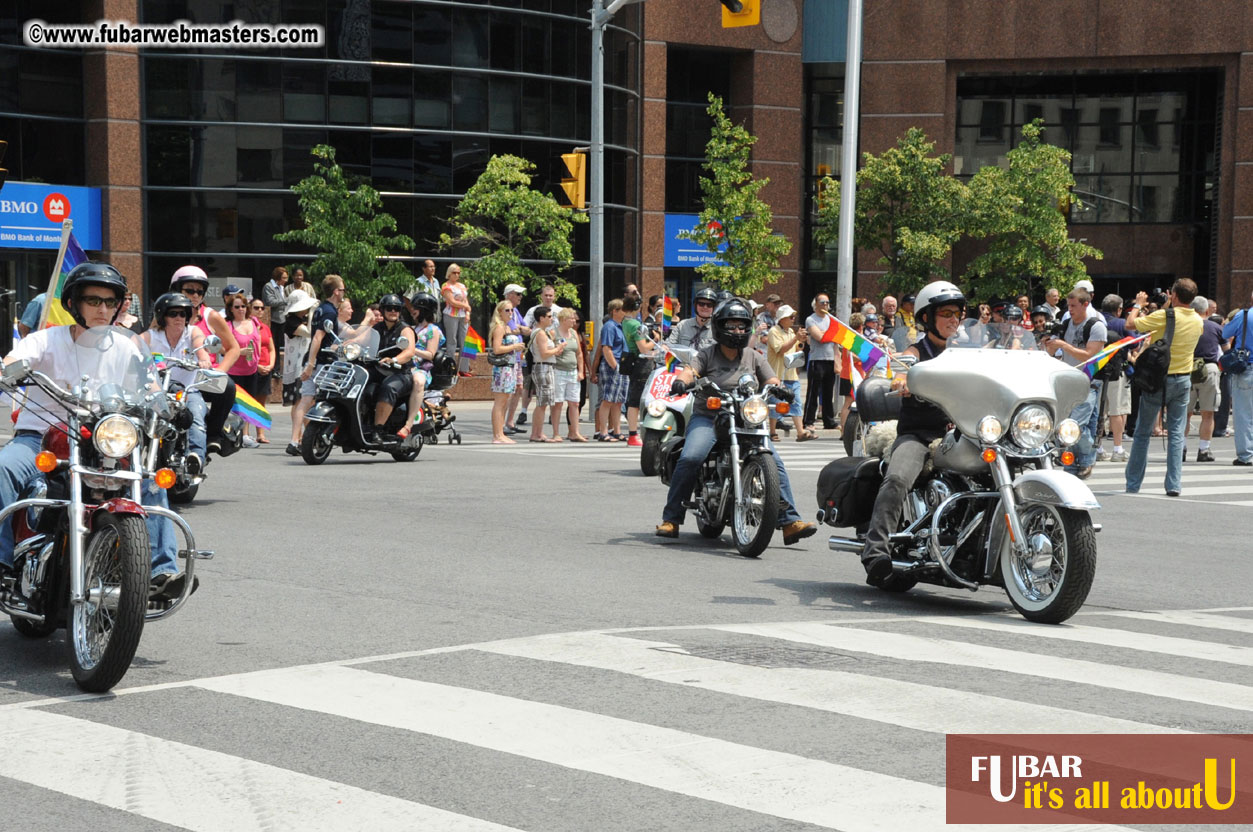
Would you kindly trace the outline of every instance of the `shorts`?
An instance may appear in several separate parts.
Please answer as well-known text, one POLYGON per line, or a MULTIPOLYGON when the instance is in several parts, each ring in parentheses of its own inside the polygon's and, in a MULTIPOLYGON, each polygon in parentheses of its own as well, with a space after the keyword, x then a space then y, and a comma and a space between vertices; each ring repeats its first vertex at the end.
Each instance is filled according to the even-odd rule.
POLYGON ((575 370, 555 370, 555 390, 554 394, 555 402, 560 403, 564 402, 579 403, 581 395, 580 390, 580 382, 577 369, 575 370))
POLYGON ((774 409, 774 405, 780 401, 777 397, 771 396, 768 400, 768 404, 770 405, 769 414, 771 421, 776 421, 787 418, 793 415, 800 415, 800 410, 803 399, 801 395, 801 385, 799 380, 782 381, 781 385, 793 393, 794 400, 790 405, 789 413, 784 414, 780 414, 774 409))
POLYGON ((649 379, 652 373, 654 365, 649 361, 642 359, 637 361, 636 368, 632 373, 629 380, 626 403, 628 407, 639 407, 649 379))
POLYGON ((1116 380, 1105 382, 1104 392, 1106 412, 1106 416, 1123 416, 1131 414, 1132 401, 1130 382, 1126 375, 1120 374, 1116 380))
POLYGON ((512 394, 519 389, 522 384, 522 368, 516 364, 492 368, 492 377, 491 392, 495 393, 512 394))
POLYGON ((534 365, 529 363, 522 367, 522 388, 525 394, 532 396, 538 395, 534 377, 534 365))
POLYGON ((1206 376, 1204 381, 1198 384, 1194 383, 1191 388, 1189 407, 1189 413, 1198 409, 1202 412, 1216 412, 1218 408, 1220 389, 1220 367, 1215 363, 1205 363, 1206 376))
POLYGON ((601 388, 601 402, 620 403, 625 402, 628 394, 629 378, 609 366, 607 362, 602 361, 599 372, 599 380, 601 388))
POLYGON ((534 387, 535 404, 539 407, 547 407, 556 403, 556 374, 555 367, 549 363, 537 363, 532 369, 530 376, 531 382, 534 387))
POLYGON ((300 393, 301 397, 307 397, 312 398, 316 397, 317 389, 312 377, 311 378, 300 382, 300 393))
POLYGON ((842 397, 851 396, 853 393, 851 380, 840 378, 838 386, 838 395, 842 397))

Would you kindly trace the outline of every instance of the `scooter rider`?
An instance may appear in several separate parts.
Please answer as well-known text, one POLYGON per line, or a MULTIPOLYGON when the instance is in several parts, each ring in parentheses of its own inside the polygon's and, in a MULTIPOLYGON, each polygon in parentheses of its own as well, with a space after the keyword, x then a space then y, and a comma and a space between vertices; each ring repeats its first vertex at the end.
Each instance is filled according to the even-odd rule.
MULTIPOLYGON (((376 441, 389 440, 393 437, 384 437, 384 427, 398 402, 406 401, 412 390, 413 376, 408 370, 415 353, 415 338, 413 329, 401 320, 405 306, 402 298, 395 294, 387 294, 380 299, 379 307, 384 319, 372 327, 379 335, 379 353, 396 345, 400 338, 405 338, 409 345, 395 355, 383 358, 379 363, 384 367, 404 369, 388 373, 376 373, 374 424, 372 430, 373 436, 366 437, 376 441)), ((399 441, 401 437, 394 437, 395 441, 399 441)))
POLYGON ((439 302, 435 295, 420 290, 407 300, 407 304, 414 318, 414 367, 411 375, 412 383, 407 412, 410 423, 401 428, 397 434, 402 440, 408 437, 412 429, 412 423, 417 419, 422 407, 426 387, 433 381, 432 373, 435 359, 446 351, 446 338, 436 322, 439 317, 439 302))
MULTIPOLYGON (((712 318, 712 328, 716 343, 699 350, 690 365, 680 370, 671 390, 679 393, 701 375, 706 377, 723 389, 732 388, 742 374, 754 374, 761 386, 776 385, 780 382, 761 354, 746 348, 751 335, 752 313, 745 301, 735 298, 722 304, 712 318)), ((701 466, 715 444, 714 418, 705 407, 696 407, 685 431, 683 450, 671 480, 661 523, 654 532, 660 537, 675 538, 687 512, 683 504, 690 498, 701 466)), ((782 509, 779 520, 785 546, 815 534, 816 526, 802 520, 796 510, 788 476, 777 450, 771 448, 778 471, 782 509)))
POLYGON ((710 320, 717 302, 717 293, 714 289, 707 287, 698 291, 694 298, 694 317, 681 321, 671 329, 667 342, 674 345, 689 346, 696 350, 701 350, 715 343, 710 320))
MULTIPOLYGON (((213 334, 220 338, 224 352, 216 361, 215 368, 225 373, 229 371, 240 356, 241 350, 231 329, 221 314, 203 302, 209 285, 207 275, 202 268, 188 264, 176 270, 171 278, 170 291, 183 294, 189 298, 193 305, 191 324, 195 326, 206 336, 213 334)), ((234 382, 227 376, 227 388, 221 393, 203 393, 204 397, 209 406, 206 422, 209 452, 221 452, 228 444, 223 437, 223 429, 236 400, 236 388, 234 382)))
MULTIPOLYGON (((19 360, 29 360, 32 369, 45 373, 56 382, 67 387, 77 382, 75 342, 87 329, 114 325, 127 297, 127 282, 114 267, 106 263, 86 262, 75 267, 66 278, 61 303, 76 322, 72 325, 51 327, 29 333, 3 360, 6 365, 19 360)), ((27 400, 18 417, 13 439, 0 450, 0 509, 17 500, 28 485, 43 476, 35 466, 35 457, 40 450, 43 435, 52 426, 64 420, 64 410, 39 386, 28 386, 27 400)), ((183 581, 176 562, 177 547, 169 521, 149 516, 147 520, 151 549, 151 596, 162 599, 177 597, 182 591, 183 581)), ((12 523, 0 523, 0 569, 12 568, 14 540, 12 523)), ((166 493, 147 479, 141 490, 143 504, 168 509, 166 493)), ((140 360, 142 354, 126 339, 121 337, 111 349, 134 353, 117 355, 118 364, 140 360)))
MULTIPOLYGON (((886 476, 876 498, 861 559, 867 573, 867 583, 878 585, 892 574, 890 535, 897 530, 907 492, 922 470, 932 441, 945 435, 950 418, 938 407, 910 396, 907 383, 907 372, 901 371, 892 379, 892 390, 903 396, 901 413, 897 425, 897 438, 893 446, 886 476)), ((925 330, 924 336, 903 352, 921 362, 933 359, 945 350, 950 339, 956 334, 965 311, 966 298, 957 286, 947 281, 937 281, 929 284, 916 296, 914 318, 919 328, 925 330)))
MULTIPOLYGON (((190 323, 194 310, 191 300, 183 294, 171 292, 159 297, 154 306, 154 327, 141 334, 153 352, 184 360, 195 360, 202 369, 212 367, 210 355, 204 350, 204 334, 190 323)), ((192 425, 188 431, 188 454, 186 460, 187 472, 193 475, 200 474, 206 458, 207 438, 206 421, 207 405, 200 391, 194 390, 185 394, 184 402, 192 416, 192 425)), ((172 380, 186 387, 194 381, 195 372, 172 366, 168 371, 172 380)))

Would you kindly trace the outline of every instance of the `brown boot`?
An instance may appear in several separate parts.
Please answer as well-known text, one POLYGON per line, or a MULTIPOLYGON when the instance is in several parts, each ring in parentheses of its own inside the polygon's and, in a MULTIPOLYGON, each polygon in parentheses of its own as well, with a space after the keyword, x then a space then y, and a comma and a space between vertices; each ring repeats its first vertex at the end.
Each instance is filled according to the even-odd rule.
POLYGON ((815 524, 800 520, 796 520, 782 528, 784 545, 791 545, 816 533, 817 529, 815 524))
POLYGON ((679 528, 677 524, 669 521, 665 521, 656 527, 655 536, 666 538, 677 538, 679 534, 679 528))

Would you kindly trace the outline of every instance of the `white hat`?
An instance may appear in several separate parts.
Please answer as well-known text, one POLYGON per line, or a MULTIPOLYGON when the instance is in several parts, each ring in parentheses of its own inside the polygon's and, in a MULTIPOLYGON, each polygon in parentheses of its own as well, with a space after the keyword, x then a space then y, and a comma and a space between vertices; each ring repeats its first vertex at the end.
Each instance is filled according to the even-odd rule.
POLYGON ((502 293, 506 295, 512 292, 515 292, 521 295, 525 295, 526 291, 524 287, 515 283, 509 283, 504 289, 502 293))
POLYGON ((755 312, 760 309, 763 308, 763 304, 749 298, 748 302, 753 312, 755 312))
POLYGON ((297 289, 291 292, 287 298, 287 302, 284 308, 286 314, 297 314, 302 313, 318 305, 318 301, 303 290, 297 289))
POLYGON ((1090 293, 1094 292, 1094 287, 1092 281, 1085 279, 1081 279, 1075 283, 1074 288, 1082 288, 1086 290, 1090 293))
POLYGON ((785 304, 781 304, 777 309, 775 316, 776 322, 789 317, 794 317, 796 313, 794 309, 789 305, 785 304))

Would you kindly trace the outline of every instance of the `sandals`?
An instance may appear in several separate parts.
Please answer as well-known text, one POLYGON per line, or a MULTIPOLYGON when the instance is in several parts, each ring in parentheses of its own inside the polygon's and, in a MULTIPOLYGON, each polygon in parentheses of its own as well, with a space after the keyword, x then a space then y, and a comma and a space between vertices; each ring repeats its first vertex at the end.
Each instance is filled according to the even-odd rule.
POLYGON ((803 442, 818 439, 818 435, 813 430, 806 430, 797 434, 796 439, 797 442, 803 442))
POLYGON ((770 440, 775 442, 779 441, 779 434, 776 432, 771 432, 769 435, 770 440))
POLYGON ((596 435, 597 441, 612 443, 620 441, 620 436, 610 433, 596 435))
POLYGON ((567 437, 569 441, 586 443, 590 439, 580 434, 576 435, 568 435, 567 437))

